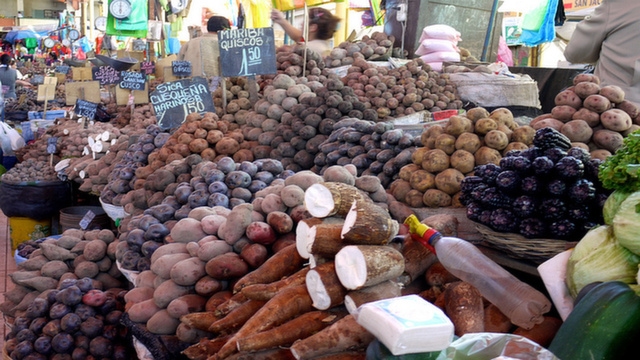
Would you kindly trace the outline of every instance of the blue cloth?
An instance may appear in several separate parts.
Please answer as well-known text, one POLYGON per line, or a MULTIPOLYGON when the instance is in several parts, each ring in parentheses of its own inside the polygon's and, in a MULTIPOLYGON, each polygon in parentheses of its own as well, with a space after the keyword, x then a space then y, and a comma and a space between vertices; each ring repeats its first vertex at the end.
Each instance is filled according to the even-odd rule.
POLYGON ((555 17, 558 5, 558 0, 549 0, 548 9, 542 24, 539 29, 534 31, 532 30, 523 29, 519 39, 522 44, 529 47, 533 47, 544 43, 551 42, 555 37, 555 17))

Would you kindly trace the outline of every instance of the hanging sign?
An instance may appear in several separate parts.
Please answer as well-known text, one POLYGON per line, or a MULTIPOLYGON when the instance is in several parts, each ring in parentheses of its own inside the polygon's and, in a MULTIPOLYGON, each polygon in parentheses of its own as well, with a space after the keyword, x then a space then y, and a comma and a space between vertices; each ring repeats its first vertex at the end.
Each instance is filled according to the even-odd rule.
POLYGON ((174 76, 191 76, 192 72, 191 62, 189 61, 172 61, 172 72, 174 76))
POLYGON ((196 78, 185 79, 159 84, 154 91, 150 94, 150 99, 157 119, 157 123, 163 130, 179 127, 190 113, 196 113, 215 112, 215 108, 207 80, 201 77, 194 77, 196 78))
POLYGON ((92 67, 92 76, 93 80, 98 80, 101 85, 108 85, 115 84, 119 83, 121 79, 120 76, 120 72, 110 66, 102 66, 98 67, 92 67))
POLYGON ((235 29, 227 30, 218 32, 219 47, 220 55, 220 61, 222 68, 222 75, 230 77, 237 76, 250 76, 264 74, 275 74, 277 70, 274 32, 272 27, 266 28, 257 28, 235 29))
POLYGON ((122 71, 120 74, 121 79, 119 84, 120 88, 124 89, 135 90, 145 90, 146 75, 142 73, 133 71, 122 71))

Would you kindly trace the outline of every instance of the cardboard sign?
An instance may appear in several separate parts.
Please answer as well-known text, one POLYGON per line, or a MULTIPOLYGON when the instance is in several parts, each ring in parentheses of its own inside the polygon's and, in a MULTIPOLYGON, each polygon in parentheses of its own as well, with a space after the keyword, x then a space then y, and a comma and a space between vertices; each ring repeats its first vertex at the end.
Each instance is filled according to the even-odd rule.
POLYGON ((154 91, 150 94, 150 98, 157 120, 158 125, 163 129, 170 129, 175 128, 181 125, 189 114, 196 112, 202 114, 206 112, 215 112, 215 108, 207 80, 201 77, 190 78, 159 84, 154 91))
POLYGON ((124 89, 133 90, 145 90, 146 76, 140 72, 128 71, 122 71, 120 74, 121 80, 119 83, 120 88, 124 89))
POLYGON ((43 84, 48 84, 57 85, 58 79, 57 77, 51 77, 49 76, 44 78, 43 84))
POLYGON ((86 117, 92 120, 94 119, 96 113, 98 108, 98 104, 80 99, 76 99, 75 112, 78 116, 86 117))
POLYGON ((277 71, 274 32, 272 27, 266 28, 258 28, 236 29, 222 31, 218 32, 220 55, 220 61, 222 68, 222 75, 230 77, 237 76, 248 76, 264 74, 275 74, 277 71))
POLYGON ((37 101, 53 100, 55 99, 56 89, 56 85, 54 84, 44 84, 42 85, 38 85, 37 92, 37 101))
POLYGON ((192 71, 191 62, 189 61, 173 61, 172 64, 172 71, 173 75, 178 76, 191 76, 192 71))
POLYGON ((144 90, 131 90, 123 89, 116 85, 115 89, 116 101, 117 105, 130 105, 130 98, 133 97, 133 104, 149 104, 149 95, 148 91, 149 83, 146 83, 144 90))
POLYGON ((93 80, 92 72, 91 68, 85 67, 73 67, 72 70, 72 78, 74 81, 78 81, 93 80))
POLYGON ((116 70, 110 66, 102 66, 98 67, 92 67, 92 76, 93 80, 96 80, 100 82, 100 85, 107 85, 119 83, 121 79, 120 72, 116 70))
POLYGON ((99 103, 101 102, 100 91, 100 85, 98 81, 87 81, 83 82, 70 82, 65 84, 65 89, 66 105, 74 105, 78 99, 86 100, 92 102, 99 103))
POLYGON ((154 62, 150 61, 145 61, 140 64, 140 69, 143 74, 148 75, 154 74, 155 70, 155 66, 154 62))
POLYGON ((67 65, 57 65, 59 66, 55 66, 55 72, 63 74, 68 74, 70 67, 67 65))

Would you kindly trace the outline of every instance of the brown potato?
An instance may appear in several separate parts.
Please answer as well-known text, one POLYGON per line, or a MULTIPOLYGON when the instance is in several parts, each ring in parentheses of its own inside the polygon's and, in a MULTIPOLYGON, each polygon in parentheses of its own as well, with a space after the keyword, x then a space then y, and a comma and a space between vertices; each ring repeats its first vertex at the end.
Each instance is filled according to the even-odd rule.
POLYGON ((451 205, 452 201, 451 196, 444 192, 438 189, 428 189, 424 194, 422 198, 423 204, 429 207, 435 208, 442 207, 446 207, 451 205))
POLYGON ((491 148, 498 150, 502 150, 508 145, 509 141, 508 136, 504 132, 497 130, 492 130, 485 135, 484 139, 485 145, 491 148))
POLYGON ((434 149, 430 150, 425 154, 424 159, 421 165, 423 169, 429 172, 434 174, 442 171, 450 167, 450 160, 449 156, 443 150, 439 149, 434 149))
POLYGON ((435 142, 435 148, 443 151, 448 155, 452 154, 455 150, 455 143, 456 139, 454 136, 444 133, 437 136, 435 142))
POLYGON ((475 133, 476 133, 480 135, 484 135, 488 133, 490 131, 495 130, 499 127, 497 123, 494 119, 490 118, 483 118, 478 120, 477 120, 475 124, 475 133))
POLYGON ((450 157, 451 167, 458 170, 462 173, 465 174, 470 172, 474 170, 475 164, 475 159, 473 153, 465 150, 459 149, 454 152, 450 157))
POLYGON ((535 129, 528 125, 523 125, 512 131, 511 142, 519 142, 523 143, 527 145, 531 145, 535 134, 535 129))
POLYGON ((450 117, 448 123, 445 127, 445 132, 448 134, 456 137, 460 135, 465 132, 473 132, 473 122, 467 118, 459 115, 455 115, 450 117))
POLYGON ((491 112, 489 117, 495 120, 498 124, 504 124, 508 126, 514 121, 514 118, 512 112, 507 108, 497 108, 491 112))
POLYGON ((425 170, 417 170, 411 174, 409 182, 410 182, 412 188, 423 192, 436 186, 435 180, 435 176, 431 173, 425 170))
POLYGON ((453 168, 449 168, 441 172, 435 176, 435 184, 438 189, 444 192, 449 195, 453 195, 460 191, 460 183, 464 178, 464 174, 458 170, 453 168))
POLYGON ((502 150, 502 154, 505 154, 512 150, 524 150, 529 148, 529 146, 521 142, 513 142, 513 141, 509 143, 506 148, 502 150))
POLYGON ((466 114, 467 117, 475 123, 478 120, 483 118, 487 118, 491 115, 490 114, 485 108, 481 107, 477 107, 475 108, 469 109, 466 114))
POLYGON ((470 132, 466 132, 458 136, 456 140, 455 145, 456 150, 464 150, 469 152, 473 154, 482 144, 481 139, 474 133, 470 132))
POLYGON ((476 165, 483 165, 489 163, 493 163, 497 165, 502 157, 499 151, 491 148, 487 146, 483 146, 478 149, 474 155, 476 165))

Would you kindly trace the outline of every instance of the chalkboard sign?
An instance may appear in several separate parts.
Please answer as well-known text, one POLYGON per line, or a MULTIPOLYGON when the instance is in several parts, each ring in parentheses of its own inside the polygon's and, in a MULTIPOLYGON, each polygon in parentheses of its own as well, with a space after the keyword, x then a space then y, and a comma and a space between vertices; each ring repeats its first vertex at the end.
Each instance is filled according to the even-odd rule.
POLYGON ((142 73, 133 71, 122 71, 120 74, 121 80, 119 84, 120 88, 124 89, 135 90, 145 90, 146 75, 142 73))
POLYGON ((172 72, 174 76, 190 76, 192 72, 191 62, 189 61, 172 61, 172 72))
POLYGON ((46 149, 48 154, 52 154, 56 153, 56 149, 58 137, 51 137, 47 139, 47 147, 46 149))
POLYGON ((57 65, 59 66, 55 66, 55 72, 61 73, 64 74, 68 74, 70 67, 67 65, 57 65))
POLYGON ((75 112, 78 116, 82 116, 86 117, 90 119, 94 119, 98 106, 99 104, 80 99, 76 99, 75 112))
POLYGON ((155 63, 151 61, 142 61, 140 65, 140 69, 144 74, 149 75, 153 74, 155 71, 155 63))
POLYGON ((277 70, 275 48, 274 32, 272 27, 266 28, 257 28, 235 29, 227 30, 218 32, 219 47, 220 55, 220 61, 222 68, 222 75, 230 77, 237 76, 249 76, 263 74, 275 74, 277 70))
POLYGON ((215 108, 207 80, 201 77, 188 78, 176 81, 159 84, 156 88, 150 95, 150 100, 156 115, 158 125, 165 130, 179 127, 190 113, 196 113, 215 112, 215 108))
POLYGON ((102 66, 98 67, 92 67, 92 76, 93 80, 98 80, 101 86, 102 85, 118 84, 121 81, 120 72, 110 66, 102 66))

